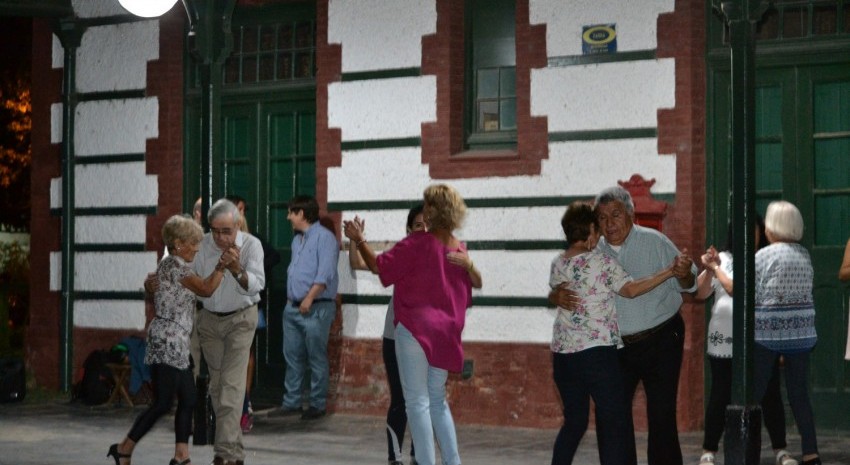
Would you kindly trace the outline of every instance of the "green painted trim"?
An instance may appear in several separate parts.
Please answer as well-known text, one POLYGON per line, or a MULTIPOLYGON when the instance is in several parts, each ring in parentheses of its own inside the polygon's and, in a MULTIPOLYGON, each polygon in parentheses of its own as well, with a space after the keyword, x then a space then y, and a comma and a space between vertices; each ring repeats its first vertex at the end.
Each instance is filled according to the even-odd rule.
POLYGON ((341 82, 348 82, 370 80, 389 79, 411 77, 417 77, 421 76, 421 68, 417 67, 406 68, 388 69, 371 71, 353 72, 341 73, 341 82))
POLYGON ((565 241, 559 240, 518 240, 514 241, 470 241, 466 242, 468 250, 496 250, 500 251, 505 250, 515 251, 532 250, 563 250, 566 245, 565 241))
POLYGON ((77 94, 79 102, 90 101, 111 100, 141 99, 146 97, 145 89, 140 89, 138 90, 125 90, 119 91, 97 92, 81 93, 77 94))
POLYGON ((600 130, 569 131, 555 132, 549 132, 549 142, 586 141, 605 140, 628 139, 657 138, 657 128, 633 128, 600 130))
MULTIPOLYGON (((480 199, 466 199, 465 202, 468 208, 488 208, 543 207, 564 207, 577 200, 585 201, 593 198, 595 194, 589 194, 585 196, 543 197, 492 198, 480 199)), ((356 211, 395 210, 408 209, 421 201, 420 199, 410 200, 364 201, 338 202, 328 202, 328 211, 340 212, 345 211, 356 211)), ((655 199, 671 203, 675 201, 675 193, 652 194, 655 199)))
POLYGON ((610 54, 582 55, 574 55, 549 57, 548 62, 548 67, 561 67, 586 65, 604 63, 652 60, 657 58, 656 49, 649 50, 640 50, 621 52, 610 54))
MULTIPOLYGON (((472 298, 472 306, 505 307, 552 307, 546 298, 530 297, 481 296, 472 298)), ((388 305, 391 296, 375 295, 341 294, 343 304, 372 305, 388 305)))
POLYGON ((371 149, 399 148, 404 147, 421 147, 421 137, 412 137, 410 138, 378 139, 374 140, 347 141, 340 143, 341 151, 347 151, 371 149))
POLYGON ((76 165, 99 164, 135 162, 141 162, 145 161, 145 153, 133 153, 131 154, 119 154, 90 156, 76 156, 76 165))
POLYGON ((145 293, 142 291, 78 291, 73 293, 75 301, 86 300, 138 300, 143 301, 145 298, 145 293))
POLYGON ((0 3, 0 15, 5 16, 15 16, 54 17, 56 18, 73 16, 74 11, 70 0, 2 0, 0 3))
MULTIPOLYGON (((133 215, 155 215, 157 211, 157 206, 151 206, 149 207, 108 207, 80 208, 74 209, 74 216, 110 216, 133 215)), ((54 209, 53 207, 50 211, 51 215, 56 216, 62 216, 62 208, 54 209)))
POLYGON ((145 245, 140 243, 113 243, 115 244, 100 243, 96 244, 92 243, 83 244, 77 243, 74 248, 76 252, 145 252, 145 245))

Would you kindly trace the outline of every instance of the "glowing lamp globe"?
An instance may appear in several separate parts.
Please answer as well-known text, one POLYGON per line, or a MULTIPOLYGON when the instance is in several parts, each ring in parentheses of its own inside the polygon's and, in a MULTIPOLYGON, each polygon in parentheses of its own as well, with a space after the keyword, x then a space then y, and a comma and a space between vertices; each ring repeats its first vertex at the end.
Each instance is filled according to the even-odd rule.
POLYGON ((150 18, 157 17, 162 15, 171 9, 177 0, 118 0, 121 6, 129 12, 137 16, 150 18))

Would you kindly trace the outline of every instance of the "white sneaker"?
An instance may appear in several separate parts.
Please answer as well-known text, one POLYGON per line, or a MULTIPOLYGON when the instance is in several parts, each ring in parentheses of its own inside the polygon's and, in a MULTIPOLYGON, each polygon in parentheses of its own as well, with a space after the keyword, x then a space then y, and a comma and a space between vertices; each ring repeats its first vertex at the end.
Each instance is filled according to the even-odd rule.
POLYGON ((776 459, 776 465, 799 465, 798 461, 793 458, 790 453, 785 450, 781 450, 777 452, 776 459))
POLYGON ((700 457, 699 465, 714 465, 715 457, 714 453, 710 452, 704 452, 700 457))

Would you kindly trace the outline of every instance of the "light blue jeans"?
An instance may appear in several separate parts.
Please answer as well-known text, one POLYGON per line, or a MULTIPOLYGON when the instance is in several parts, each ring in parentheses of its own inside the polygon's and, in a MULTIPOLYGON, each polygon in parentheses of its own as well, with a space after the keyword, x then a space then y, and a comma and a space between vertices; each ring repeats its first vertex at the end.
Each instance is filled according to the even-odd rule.
POLYGON ((461 463, 458 450, 455 426, 446 397, 446 383, 449 371, 430 366, 423 350, 418 342, 400 322, 396 327, 395 346, 402 387, 406 404, 406 411, 413 442, 416 446, 416 462, 421 465, 435 465, 434 433, 440 446, 443 465, 457 465, 461 463))
POLYGON ((314 302, 307 314, 303 315, 290 303, 286 304, 283 317, 283 351, 287 366, 284 379, 285 391, 282 404, 284 408, 293 409, 302 407, 302 390, 305 368, 309 364, 311 376, 310 384, 309 405, 320 410, 326 410, 329 375, 329 365, 327 351, 330 328, 334 320, 336 311, 336 303, 331 300, 321 302, 314 302))

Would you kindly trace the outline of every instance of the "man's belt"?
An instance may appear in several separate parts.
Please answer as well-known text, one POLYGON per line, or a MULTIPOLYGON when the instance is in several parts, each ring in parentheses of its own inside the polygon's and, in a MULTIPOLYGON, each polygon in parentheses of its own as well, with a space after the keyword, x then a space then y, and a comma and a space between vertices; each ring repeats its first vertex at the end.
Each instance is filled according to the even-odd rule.
MULTIPOLYGON (((313 301, 314 305, 315 303, 324 302, 332 302, 335 300, 333 299, 325 298, 322 298, 318 299, 314 299, 313 301)), ((299 301, 291 300, 293 301, 290 301, 292 306, 295 307, 300 307, 300 305, 303 300, 299 301)))
POLYGON ((257 304, 252 304, 233 311, 225 312, 217 312, 207 309, 206 310, 211 314, 221 318, 231 316, 252 307, 256 305, 257 304))
POLYGON ((622 335, 621 338, 625 345, 631 345, 645 340, 669 326, 676 318, 679 314, 678 313, 664 322, 654 327, 628 335, 622 335))

